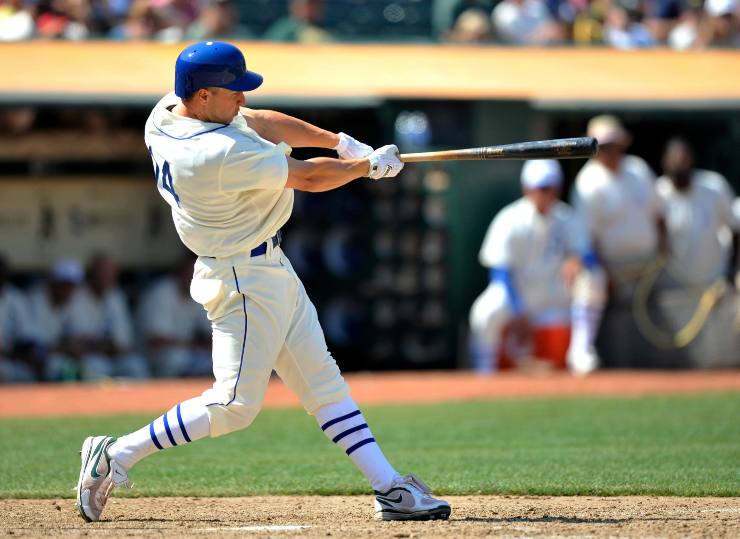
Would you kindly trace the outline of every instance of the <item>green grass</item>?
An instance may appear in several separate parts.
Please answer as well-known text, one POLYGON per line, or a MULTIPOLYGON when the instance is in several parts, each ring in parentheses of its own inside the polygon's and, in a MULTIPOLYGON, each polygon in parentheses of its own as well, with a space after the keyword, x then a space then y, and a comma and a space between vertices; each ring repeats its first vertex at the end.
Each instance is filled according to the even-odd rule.
MULTIPOLYGON (((415 472, 442 494, 502 493, 509 494, 573 495, 653 494, 695 496, 709 495, 740 496, 740 393, 632 398, 573 398, 479 402, 435 405, 366 407, 365 414, 381 446, 400 472, 415 472)), ((298 410, 264 410, 249 429, 217 439, 207 439, 188 446, 162 451, 141 462, 130 474, 137 487, 124 495, 227 496, 261 494, 356 494, 369 492, 364 480, 341 451, 326 440, 311 417, 298 410)), ((88 433, 122 434, 149 422, 152 416, 129 416, 50 419, 17 419, 0 421, 0 497, 72 497, 79 468, 78 447, 88 433)))

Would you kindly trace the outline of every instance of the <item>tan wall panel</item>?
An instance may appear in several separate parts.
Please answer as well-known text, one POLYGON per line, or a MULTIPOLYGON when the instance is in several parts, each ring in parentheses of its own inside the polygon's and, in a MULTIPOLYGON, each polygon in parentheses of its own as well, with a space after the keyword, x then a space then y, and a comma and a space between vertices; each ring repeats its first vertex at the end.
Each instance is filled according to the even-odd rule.
MULTIPOLYGON (((507 49, 488 47, 410 45, 296 45, 242 42, 240 46, 246 54, 249 67, 265 75, 265 84, 258 92, 265 97, 371 97, 508 98, 532 100, 565 99, 605 100, 740 99, 740 51, 677 52, 661 49, 628 52, 605 49, 507 49)), ((172 87, 174 60, 183 46, 146 43, 109 43, 28 42, 0 44, 0 93, 123 94, 145 96, 160 95, 172 87)))
POLYGON ((100 251, 110 254, 122 265, 140 267, 160 267, 174 263, 183 249, 174 229, 167 204, 159 196, 153 181, 100 178, 101 179, 7 180, 0 181, 0 249, 9 259, 13 267, 21 270, 46 269, 57 257, 70 256, 85 262, 91 254, 100 251))

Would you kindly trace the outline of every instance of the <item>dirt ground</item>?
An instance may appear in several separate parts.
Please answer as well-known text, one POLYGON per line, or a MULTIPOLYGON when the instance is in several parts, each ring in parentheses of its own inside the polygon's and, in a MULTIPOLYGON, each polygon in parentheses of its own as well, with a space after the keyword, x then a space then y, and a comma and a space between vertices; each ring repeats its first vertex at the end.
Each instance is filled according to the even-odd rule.
MULTIPOLYGON (((713 391, 740 391, 740 369, 701 371, 609 371, 597 372, 585 377, 575 377, 563 372, 547 373, 500 373, 493 376, 480 376, 464 371, 377 373, 355 373, 346 375, 354 399, 360 404, 426 403, 480 399, 590 395, 630 396, 649 394, 713 391)), ((127 413, 160 413, 176 403, 200 394, 211 385, 211 379, 161 380, 140 382, 112 381, 89 383, 0 386, 0 417, 58 416, 127 413)), ((299 407, 297 399, 278 379, 272 379, 269 385, 263 407, 299 407)))
POLYGON ((102 522, 86 524, 79 518, 71 500, 0 500, 0 536, 27 537, 49 536, 109 536, 179 538, 197 536, 254 537, 410 538, 503 537, 740 537, 740 500, 733 498, 620 497, 522 497, 480 496, 448 497, 453 509, 450 521, 416 522, 377 522, 372 520, 371 497, 310 497, 274 496, 242 498, 111 498, 102 522))

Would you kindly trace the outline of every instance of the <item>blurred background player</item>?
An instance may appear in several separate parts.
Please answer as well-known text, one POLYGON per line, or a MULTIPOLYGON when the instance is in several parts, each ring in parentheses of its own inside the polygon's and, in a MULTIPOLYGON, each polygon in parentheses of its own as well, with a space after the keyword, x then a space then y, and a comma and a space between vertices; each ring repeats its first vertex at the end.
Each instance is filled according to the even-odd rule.
POLYGON ((599 151, 596 157, 589 160, 577 174, 573 198, 575 206, 588 231, 589 239, 599 262, 606 271, 613 298, 623 300, 631 297, 635 284, 647 265, 657 254, 665 236, 662 214, 662 205, 654 186, 655 175, 645 161, 637 156, 625 154, 632 138, 615 116, 604 115, 592 118, 588 123, 587 134, 596 138, 599 143, 599 151))
POLYGON ((4 256, 0 255, 0 383, 7 382, 31 382, 40 380, 43 375, 43 367, 34 324, 28 301, 22 292, 12 285, 10 281, 10 269, 4 256))
POLYGON ((211 357, 210 344, 211 326, 203 307, 192 301, 190 294, 190 285, 193 274, 193 266, 195 259, 192 255, 184 256, 172 272, 154 283, 144 294, 140 303, 137 315, 140 330, 151 370, 155 377, 173 377, 207 375, 211 373, 211 357))
POLYGON ((50 380, 96 379, 112 376, 112 368, 92 347, 89 338, 92 333, 90 323, 81 288, 84 277, 83 268, 76 259, 60 259, 53 266, 46 282, 34 288, 30 293, 32 314, 37 325, 41 344, 49 351, 45 371, 45 379, 50 380))
POLYGON ((674 285, 705 288, 717 279, 730 275, 730 269, 732 245, 737 242, 737 232, 740 226, 733 214, 734 193, 724 177, 716 172, 694 168, 694 152, 685 139, 675 138, 668 142, 662 160, 664 175, 657 180, 657 191, 664 203, 669 249, 669 257, 667 267, 668 274, 675 280, 674 285))
POLYGON ((98 254, 91 259, 88 268, 88 286, 81 289, 83 307, 88 325, 87 338, 91 353, 99 356, 98 362, 109 364, 111 375, 134 378, 148 378, 149 372, 145 358, 133 351, 134 342, 131 316, 126 299, 118 284, 118 268, 111 258, 103 254, 98 254))
POLYGON ((539 160, 525 162, 521 175, 523 197, 502 209, 492 222, 485 237, 479 256, 482 265, 490 269, 490 284, 474 303, 470 313, 472 366, 482 373, 494 371, 501 348, 504 329, 508 328, 514 339, 521 341, 529 337, 533 327, 572 324, 570 345, 567 356, 568 366, 574 373, 586 373, 598 367, 598 358, 593 346, 604 300, 604 277, 589 248, 587 238, 572 209, 558 199, 562 182, 561 166, 555 160, 539 160))

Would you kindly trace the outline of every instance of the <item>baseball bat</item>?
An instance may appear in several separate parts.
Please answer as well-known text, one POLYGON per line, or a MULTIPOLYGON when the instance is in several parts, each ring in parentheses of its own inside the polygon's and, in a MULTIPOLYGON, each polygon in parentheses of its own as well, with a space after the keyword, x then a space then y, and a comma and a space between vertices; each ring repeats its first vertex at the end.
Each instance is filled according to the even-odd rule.
POLYGON ((511 144, 462 149, 404 154, 400 154, 400 160, 406 163, 429 161, 467 160, 482 160, 497 159, 502 160, 527 159, 563 159, 588 158, 597 154, 598 144, 595 138, 591 137, 558 139, 535 141, 511 144))

